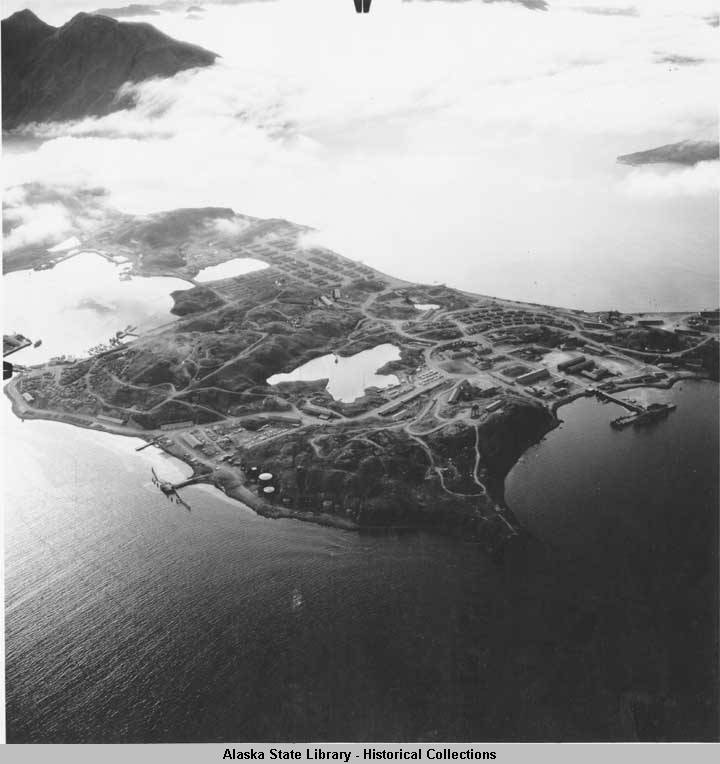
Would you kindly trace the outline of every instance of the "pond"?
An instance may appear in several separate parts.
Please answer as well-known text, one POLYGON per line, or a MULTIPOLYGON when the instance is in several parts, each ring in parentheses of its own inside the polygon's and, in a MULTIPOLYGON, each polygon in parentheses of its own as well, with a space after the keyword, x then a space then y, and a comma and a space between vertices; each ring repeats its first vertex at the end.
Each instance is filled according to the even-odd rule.
POLYGON ((216 265, 207 267, 201 270, 194 280, 201 283, 230 278, 242 275, 264 269, 268 267, 267 263, 251 258, 235 258, 216 265))
POLYGON ((386 343, 345 358, 332 353, 307 362, 290 373, 272 375, 267 381, 271 385, 287 382, 328 380, 326 389, 334 399, 344 402, 351 402, 361 397, 367 388, 372 387, 385 388, 398 384, 400 380, 394 375, 378 375, 377 370, 389 362, 400 359, 400 349, 393 345, 386 343))

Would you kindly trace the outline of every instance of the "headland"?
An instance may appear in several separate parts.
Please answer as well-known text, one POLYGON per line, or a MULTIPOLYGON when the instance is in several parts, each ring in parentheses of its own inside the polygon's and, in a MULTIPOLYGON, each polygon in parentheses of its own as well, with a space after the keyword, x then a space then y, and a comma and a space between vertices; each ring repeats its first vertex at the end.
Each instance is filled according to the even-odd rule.
POLYGON ((45 269, 82 250, 126 263, 123 277, 176 276, 191 282, 191 288, 173 293, 175 320, 145 333, 124 332, 80 358, 57 357, 44 364, 22 369, 5 388, 17 417, 50 419, 144 439, 191 465, 195 475, 268 517, 289 517, 351 529, 422 528, 475 539, 493 553, 521 529, 503 502, 503 479, 524 451, 558 424, 557 408, 575 398, 588 395, 607 396, 637 386, 668 386, 683 378, 718 378, 718 311, 632 315, 613 310, 595 313, 478 295, 445 286, 408 283, 306 241, 311 230, 283 220, 259 220, 223 209, 178 210, 139 218, 116 213, 105 219, 70 252, 29 252, 12 263, 45 269), (267 266, 242 275, 210 281, 196 279, 202 270, 239 258, 251 258, 267 266), (343 376, 347 359, 354 378, 341 380, 350 394, 335 397, 328 389, 328 379, 343 376), (320 358, 329 370, 327 380, 303 377, 303 366, 320 358), (393 358, 377 368, 361 364, 379 348, 391 348, 393 358), (268 382, 278 374, 290 375, 290 381, 268 382))

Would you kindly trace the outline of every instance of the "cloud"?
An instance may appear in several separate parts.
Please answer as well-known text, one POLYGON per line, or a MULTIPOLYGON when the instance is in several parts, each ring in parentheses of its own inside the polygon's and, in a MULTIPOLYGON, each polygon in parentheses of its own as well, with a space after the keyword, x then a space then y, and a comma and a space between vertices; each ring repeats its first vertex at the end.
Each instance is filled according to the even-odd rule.
POLYGON ((147 16, 154 16, 159 14, 160 10, 156 6, 145 4, 129 4, 131 5, 109 8, 100 8, 94 11, 94 13, 119 19, 130 17, 147 16))
POLYGON ((573 9, 587 14, 603 16, 613 16, 636 17, 639 15, 636 7, 632 6, 623 7, 591 6, 584 7, 577 7, 573 9))
POLYGON ((77 304, 76 309, 84 310, 88 310, 101 315, 111 314, 116 312, 117 308, 105 305, 90 297, 84 297, 77 304))
POLYGON ((233 238, 239 236, 251 226, 251 221, 238 218, 230 219, 222 218, 218 218, 213 221, 213 227, 217 233, 226 238, 233 238))
POLYGON ((4 217, 12 226, 8 234, 3 237, 3 249, 9 252, 24 246, 49 243, 55 243, 72 229, 72 223, 65 207, 60 204, 40 204, 35 206, 24 205, 17 205, 4 210, 4 217))
POLYGON ((484 0, 482 1, 489 4, 496 2, 511 2, 525 7, 531 10, 547 10, 549 7, 549 3, 544 0, 484 0))
POLYGON ((93 228, 104 218, 107 208, 104 191, 89 187, 79 188, 75 185, 50 187, 36 182, 7 189, 3 197, 3 248, 5 252, 13 252, 24 247, 41 245, 49 247, 65 240, 69 235, 93 228))
MULTIPOLYGON (((486 4, 491 4, 500 2, 510 4, 514 4, 519 5, 531 10, 547 10, 550 4, 545 0, 479 0, 486 4)), ((474 0, 404 0, 404 2, 415 2, 419 1, 424 2, 433 2, 460 3, 471 2, 474 0)))
MULTIPOLYGON (((37 182, 80 189, 103 185, 108 203, 135 214, 184 206, 229 206, 248 215, 288 218, 320 229, 323 241, 348 255, 409 278, 472 284, 485 293, 552 296, 553 285, 572 271, 580 251, 589 274, 615 253, 667 249, 686 205, 671 206, 671 199, 688 198, 696 225, 711 218, 713 186, 692 181, 664 182, 625 179, 614 158, 636 148, 716 135, 717 115, 713 98, 719 71, 715 56, 715 32, 702 20, 710 5, 702 0, 685 4, 636 0, 638 15, 578 13, 576 7, 598 7, 575 0, 554 0, 549 13, 531 13, 504 3, 382 2, 361 20, 338 0, 316 0, 312 24, 302 3, 283 0, 232 7, 203 4, 207 13, 190 25, 182 14, 163 12, 152 20, 165 32, 222 53, 218 66, 128 87, 137 107, 101 118, 40 127, 46 140, 38 149, 4 156, 6 184, 37 182), (655 62, 658 50, 705 61, 671 71, 655 62)), ((713 234, 709 228, 702 250, 709 252, 713 234)), ((628 5, 605 0, 603 7, 622 8, 628 5)))
POLYGON ((238 6, 242 5, 274 2, 277 0, 204 0, 197 2, 190 0, 158 0, 157 2, 131 3, 101 7, 101 0, 65 0, 61 3, 56 0, 3 0, 2 7, 5 15, 27 8, 33 11, 45 21, 54 25, 63 24, 78 12, 100 13, 116 18, 152 21, 161 13, 174 13, 185 16, 190 10, 192 14, 199 14, 216 6, 238 6))
POLYGON ((673 169, 645 167, 633 169, 622 182, 623 191, 630 196, 641 197, 670 198, 716 194, 720 188, 720 162, 716 161, 699 162, 694 167, 673 168, 673 169))

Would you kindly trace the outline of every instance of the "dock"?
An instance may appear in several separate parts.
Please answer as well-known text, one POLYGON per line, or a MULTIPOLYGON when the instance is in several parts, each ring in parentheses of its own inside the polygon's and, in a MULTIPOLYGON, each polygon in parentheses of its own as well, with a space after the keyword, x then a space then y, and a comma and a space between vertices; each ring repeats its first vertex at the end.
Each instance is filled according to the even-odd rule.
POLYGON ((149 447, 157 444, 160 438, 159 437, 151 440, 147 443, 135 449, 136 452, 140 452, 149 447))
POLYGON ((603 391, 597 390, 596 389, 595 394, 598 399, 602 401, 614 403, 621 406, 638 415, 646 410, 638 404, 625 400, 609 394, 603 391))
POLYGON ((207 474, 201 474, 192 477, 188 479, 177 483, 172 485, 172 490, 176 491, 182 488, 192 485, 200 483, 208 482, 209 479, 207 474))
POLYGON ((151 469, 152 477, 152 481, 170 501, 177 503, 185 507, 188 511, 192 511, 190 505, 182 499, 178 491, 182 488, 199 483, 205 482, 209 482, 209 476, 206 474, 199 474, 174 484, 170 481, 159 478, 153 468, 151 469))
POLYGON ((617 418, 611 421, 611 426, 615 429, 622 429, 631 425, 636 426, 645 426, 657 421, 668 416, 671 411, 675 410, 676 406, 674 403, 652 403, 647 408, 643 408, 638 412, 634 412, 617 418))

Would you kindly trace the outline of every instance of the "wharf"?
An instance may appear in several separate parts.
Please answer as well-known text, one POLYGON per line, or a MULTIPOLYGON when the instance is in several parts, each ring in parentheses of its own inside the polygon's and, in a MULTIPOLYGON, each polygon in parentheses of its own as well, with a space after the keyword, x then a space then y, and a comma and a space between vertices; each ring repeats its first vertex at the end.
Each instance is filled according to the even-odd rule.
POLYGON ((610 402, 617 404, 636 414, 642 414, 645 410, 641 405, 616 397, 600 390, 596 390, 595 393, 596 397, 601 401, 610 402))
POLYGON ((611 426, 616 429, 622 429, 631 425, 638 426, 647 425, 660 419, 667 417, 670 412, 676 408, 675 404, 671 403, 652 403, 646 409, 642 408, 639 412, 619 417, 611 421, 611 426))
POLYGON ((154 445, 157 445, 159 438, 154 438, 148 442, 143 445, 136 448, 135 451, 138 452, 142 451, 147 448, 154 445))

